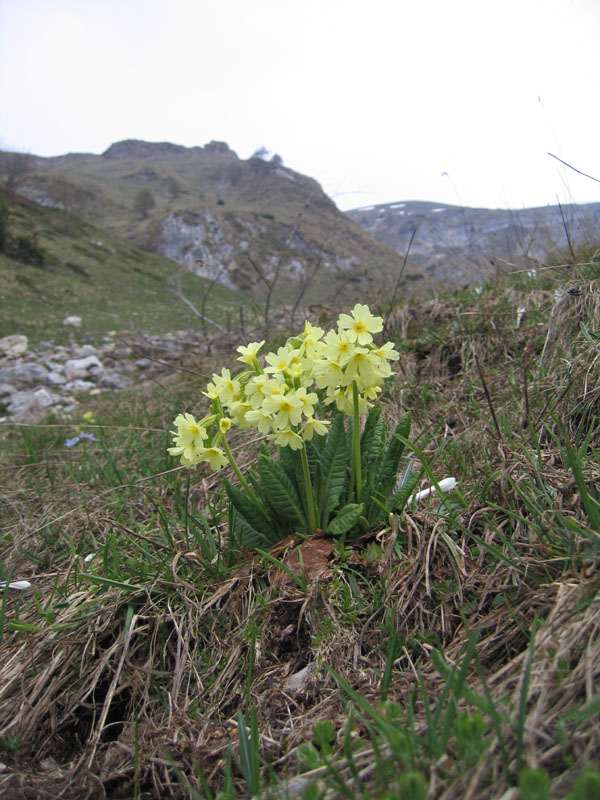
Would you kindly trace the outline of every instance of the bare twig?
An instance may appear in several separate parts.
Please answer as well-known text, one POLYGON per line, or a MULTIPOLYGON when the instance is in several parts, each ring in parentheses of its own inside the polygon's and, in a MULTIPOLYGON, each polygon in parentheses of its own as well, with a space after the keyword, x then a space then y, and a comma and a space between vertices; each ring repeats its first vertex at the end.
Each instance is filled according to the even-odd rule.
POLYGON ((574 261, 576 261, 576 257, 573 248, 570 235, 567 227, 565 218, 563 212, 562 206, 557 196, 557 201, 562 221, 565 232, 570 253, 574 261))
POLYGON ((316 263, 311 273, 306 278, 301 286, 293 305, 291 313, 291 323, 293 327, 295 324, 295 315, 299 305, 308 288, 322 265, 322 259, 319 259, 316 263))
MULTIPOLYGON (((169 290, 177 297, 189 307, 193 314, 214 326, 216 328, 223 333, 227 333, 227 330, 213 320, 206 316, 196 308, 192 302, 183 294, 183 293, 178 275, 177 286, 169 286, 169 290)), ((212 286, 207 290, 207 294, 211 290, 212 286)))
POLYGON ((221 266, 215 273, 208 288, 203 294, 201 311, 203 322, 203 330, 206 336, 207 335, 206 326, 206 321, 211 321, 206 315, 206 304, 209 296, 219 279, 225 267, 221 266))
POLYGON ((594 177, 588 174, 577 169, 562 159, 550 152, 547 154, 554 158, 561 163, 574 171, 579 174, 592 180, 600 183, 600 179, 594 177))
POLYGON ((272 293, 279 277, 281 266, 281 258, 278 262, 274 278, 271 280, 268 279, 263 271, 246 252, 246 256, 251 265, 260 278, 265 284, 267 288, 267 294, 265 299, 264 314, 264 325, 267 332, 269 328, 269 315, 272 293))
POLYGON ((499 440, 502 441, 503 438, 495 412, 494 406, 492 400, 477 354, 473 351, 474 358, 486 397, 492 418, 499 440))
POLYGON ((386 314, 383 326, 384 333, 387 335, 387 326, 390 314, 393 308, 396 299, 397 293, 407 262, 409 255, 416 233, 416 227, 413 227, 411 236, 403 261, 394 289, 392 297, 390 301, 387 314, 386 314))

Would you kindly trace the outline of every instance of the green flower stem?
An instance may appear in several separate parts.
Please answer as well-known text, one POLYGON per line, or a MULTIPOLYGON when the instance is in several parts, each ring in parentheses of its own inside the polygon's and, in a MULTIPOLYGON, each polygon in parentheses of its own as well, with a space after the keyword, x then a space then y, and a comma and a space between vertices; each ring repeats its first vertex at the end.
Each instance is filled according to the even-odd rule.
MULTIPOLYGON (((249 498, 258 506, 260 505, 254 493, 245 479, 234 458, 224 433, 222 435, 222 442, 225 453, 230 465, 234 471, 241 485, 249 498)), ((213 403, 217 419, 217 423, 224 415, 222 406, 218 397, 216 397, 213 403)))
POLYGON ((358 502, 362 485, 361 464, 360 439, 359 397, 356 381, 353 381, 352 387, 353 391, 353 474, 355 489, 355 496, 356 502, 358 502))
POLYGON ((222 443, 226 456, 240 483, 247 495, 257 506, 259 505, 258 501, 254 493, 245 479, 234 458, 226 438, 224 434, 223 436, 222 443))
POLYGON ((310 532, 313 533, 317 527, 316 518, 309 467, 305 443, 301 449, 301 456, 304 478, 305 491, 308 509, 310 532))

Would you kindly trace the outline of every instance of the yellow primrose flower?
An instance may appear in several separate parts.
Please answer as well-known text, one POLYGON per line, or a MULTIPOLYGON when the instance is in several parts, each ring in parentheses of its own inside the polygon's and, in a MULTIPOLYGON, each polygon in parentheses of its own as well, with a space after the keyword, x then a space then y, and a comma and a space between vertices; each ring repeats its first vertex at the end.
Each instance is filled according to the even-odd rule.
POLYGON ((373 338, 372 334, 382 331, 383 325, 383 318, 372 315, 367 305, 357 303, 352 310, 352 316, 345 314, 340 315, 338 322, 338 327, 340 331, 345 331, 350 342, 355 342, 359 345, 364 345, 370 343, 373 338))
POLYGON ((381 387, 377 385, 378 386, 374 386, 366 387, 363 391, 363 396, 365 401, 370 400, 376 400, 377 396, 381 391, 381 387))
POLYGON ((258 408, 256 409, 252 409, 246 412, 244 417, 245 421, 254 427, 256 427, 261 434, 265 435, 271 432, 274 422, 273 417, 262 410, 258 408))
POLYGON ((241 387, 239 380, 235 378, 231 378, 230 370, 226 368, 222 368, 221 375, 213 374, 214 384, 207 384, 211 394, 206 393, 212 399, 218 398, 223 404, 227 405, 238 399, 241 387), (215 397, 211 396, 215 393, 215 397))
POLYGON ((83 414, 83 419, 87 422, 93 425, 96 421, 93 412, 89 411, 83 414))
POLYGON ((269 380, 267 375, 263 373, 259 375, 254 376, 246 383, 245 390, 245 397, 252 407, 257 408, 261 405, 264 398, 263 392, 263 388, 266 382, 269 380))
POLYGON ((302 363, 299 361, 290 364, 288 370, 289 374, 292 379, 299 380, 301 376, 304 369, 302 363))
POLYGON ((193 461, 189 458, 183 453, 176 452, 177 448, 167 448, 168 454, 175 456, 180 454, 180 462, 182 466, 189 468, 195 467, 197 464, 196 451, 193 452, 193 461))
POLYGON ((208 382, 206 387, 206 391, 201 392, 212 401, 213 401, 219 397, 219 391, 216 385, 212 382, 208 382))
POLYGON ((289 349, 288 347, 280 347, 276 353, 271 352, 265 356, 265 361, 269 366, 265 367, 265 372, 270 373, 277 373, 282 372, 287 369, 290 363, 295 356, 297 357, 297 351, 289 349))
POLYGON ((367 349, 363 347, 356 347, 351 357, 345 367, 343 385, 349 385, 354 380, 358 378, 365 384, 369 385, 376 381, 377 371, 380 365, 380 360, 367 349))
POLYGON ((323 336, 324 330, 318 326, 314 326, 307 320, 305 320, 305 325, 304 330, 302 336, 304 340, 311 339, 315 341, 319 340, 323 336))
POLYGON ((302 355, 310 357, 317 355, 322 345, 320 340, 324 333, 323 329, 312 325, 309 321, 305 321, 305 327, 303 332, 301 335, 301 343, 299 349, 302 355))
POLYGON ((222 417, 219 421, 219 429, 221 433, 225 434, 230 428, 232 424, 232 420, 226 417, 222 417))
POLYGON ((193 415, 186 413, 177 415, 174 421, 177 430, 171 432, 174 440, 174 447, 168 448, 168 452, 172 455, 181 457, 181 463, 185 466, 192 466, 196 461, 197 450, 203 447, 203 443, 208 437, 207 431, 196 420, 193 415))
POLYGON ((217 447, 211 447, 207 448, 204 448, 197 453, 197 463, 205 461, 209 462, 212 471, 217 471, 228 464, 227 458, 222 450, 217 447))
POLYGON ((327 426, 331 424, 330 421, 324 420, 319 420, 313 417, 309 417, 306 421, 301 431, 302 437, 305 441, 311 441, 314 434, 322 436, 326 435, 327 431, 327 426))
POLYGON ((277 378, 271 378, 264 383, 261 388, 263 399, 276 395, 282 395, 289 390, 289 386, 284 381, 277 378))
POLYGON ((313 372, 318 389, 331 388, 336 388, 342 383, 343 377, 343 371, 341 365, 335 360, 323 359, 314 363, 313 372))
POLYGON ((324 339, 323 356, 328 360, 338 362, 342 367, 348 361, 352 354, 354 348, 349 336, 344 332, 329 331, 324 339))
MULTIPOLYGON (((328 389, 324 403, 328 406, 335 401, 337 409, 348 416, 353 416, 353 394, 352 386, 338 389, 328 389)), ((369 406, 363 396, 359 395, 359 414, 363 414, 367 413, 369 406)))
POLYGON ((369 383, 373 385, 379 384, 392 375, 392 369, 389 363, 385 361, 381 360, 374 368, 373 374, 370 376, 369 383))
POLYGON ((275 433, 273 437, 276 445, 281 446, 288 446, 293 450, 297 450, 303 448, 303 439, 289 427, 275 433))
POLYGON ((314 414, 314 405, 319 402, 317 394, 313 392, 307 394, 307 390, 305 387, 301 387, 295 391, 295 396, 300 399, 303 405, 302 410, 303 414, 307 417, 312 417, 314 414))
POLYGON ((239 346, 236 350, 240 355, 237 360, 252 366, 257 360, 257 356, 258 352, 264 344, 264 340, 260 342, 252 342, 245 346, 239 346))
POLYGON ((399 352, 395 350, 392 342, 388 342, 383 345, 374 349, 372 354, 383 360, 399 360, 399 352))
POLYGON ((233 421, 243 429, 248 428, 249 426, 245 419, 245 415, 252 407, 250 403, 242 401, 234 401, 233 403, 229 404, 228 409, 231 415, 233 421))
POLYGON ((177 415, 174 421, 177 431, 171 433, 179 439, 189 442, 194 442, 200 445, 202 441, 208 438, 206 430, 196 420, 192 414, 187 413, 177 415))
POLYGON ((274 427, 280 430, 290 425, 298 425, 300 421, 304 404, 302 400, 292 391, 287 394, 274 394, 266 398, 262 406, 262 410, 267 413, 273 415, 274 419, 274 427))

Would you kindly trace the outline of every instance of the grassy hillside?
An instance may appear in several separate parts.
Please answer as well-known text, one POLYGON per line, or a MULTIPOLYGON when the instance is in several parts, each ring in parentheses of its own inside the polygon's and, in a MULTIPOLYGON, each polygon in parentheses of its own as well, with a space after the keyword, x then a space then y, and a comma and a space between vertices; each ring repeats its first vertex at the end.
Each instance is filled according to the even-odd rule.
POLYGON ((53 158, 37 158, 19 184, 19 191, 43 204, 69 208, 96 225, 131 240, 143 248, 166 254, 200 274, 210 275, 221 268, 221 281, 264 298, 265 284, 252 262, 270 278, 280 265, 284 271, 277 287, 279 295, 290 303, 307 274, 318 273, 308 288, 308 300, 315 302, 344 293, 349 301, 373 287, 393 282, 403 259, 392 249, 376 241, 335 207, 316 181, 281 165, 256 158, 241 160, 225 146, 184 148, 169 144, 127 141, 114 144, 103 155, 75 154, 53 158), (142 210, 136 202, 141 192, 150 198, 148 207, 142 210))
MULTIPOLYGON (((382 341, 393 341, 401 356, 380 400, 388 431, 409 411, 413 424, 402 468, 425 469, 419 489, 453 475, 458 488, 414 503, 352 542, 330 537, 291 538, 264 554, 240 551, 230 540, 223 473, 184 470, 166 454, 173 417, 181 411, 206 414, 205 379, 187 373, 158 389, 97 396, 84 408, 96 418, 0 428, 0 467, 3 475, 0 565, 5 580, 28 580, 29 590, 4 589, 0 620, 0 792, 10 797, 103 796, 115 798, 376 798, 380 800, 536 798, 591 800, 600 796, 600 635, 598 625, 600 529, 598 367, 600 261, 589 254, 567 267, 507 277, 477 293, 466 290, 380 310, 385 322, 382 341), (98 439, 65 447, 77 424, 98 439)), ((229 441, 243 472, 256 462, 260 440, 255 431, 237 432, 229 441)), ((205 375, 225 363, 199 355, 187 367, 205 375)))
MULTIPOLYGON (((20 257, 8 248, 9 253, 0 253, 0 336, 16 333, 26 334, 32 342, 48 338, 59 343, 67 336, 61 321, 69 314, 82 317, 82 333, 88 341, 96 340, 109 330, 161 333, 201 326, 199 319, 177 295, 179 291, 199 310, 211 282, 189 272, 168 259, 143 250, 114 233, 99 229, 72 213, 45 207, 21 198, 0 196, 0 202, 8 206, 8 233, 13 241, 22 237, 35 243, 41 257, 20 257)), ((237 325, 240 304, 248 310, 247 297, 220 286, 212 286, 210 293, 213 320, 224 327, 231 318, 237 325)), ((217 330, 209 324, 208 329, 212 334, 217 330)))

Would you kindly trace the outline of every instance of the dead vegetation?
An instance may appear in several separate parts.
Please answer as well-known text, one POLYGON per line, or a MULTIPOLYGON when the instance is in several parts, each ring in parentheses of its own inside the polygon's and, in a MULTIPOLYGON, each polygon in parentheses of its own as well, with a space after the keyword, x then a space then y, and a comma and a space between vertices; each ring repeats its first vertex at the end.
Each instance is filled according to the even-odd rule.
POLYGON ((4 430, 2 560, 5 580, 31 580, 29 592, 3 590, 0 654, 0 793, 11 798, 182 798, 250 795, 241 760, 240 712, 246 725, 256 713, 261 764, 261 797, 342 797, 344 784, 356 797, 403 797, 402 771, 419 772, 430 798, 525 798, 523 770, 543 768, 551 782, 551 797, 567 797, 585 766, 600 763, 599 703, 600 658, 597 499, 599 290, 595 261, 553 271, 545 283, 517 275, 478 295, 467 291, 391 311, 386 330, 403 348, 396 382, 384 395, 384 416, 393 423, 409 409, 435 477, 457 476, 458 498, 430 499, 346 548, 323 537, 287 541, 271 554, 281 565, 252 554, 229 552, 219 476, 185 475, 164 458, 165 435, 111 427, 117 424, 166 430, 182 396, 200 393, 189 377, 166 397, 130 397, 115 410, 96 405, 104 442, 97 452, 64 453, 62 427, 4 430), (307 769, 296 748, 313 740, 315 723, 333 722, 330 761, 307 769), (348 686, 383 719, 411 732, 416 753, 405 763, 348 686), (465 758, 455 721, 479 713, 484 723, 477 759, 465 758), (449 722, 443 753, 435 752, 432 720, 439 702, 438 723, 449 722), (202 548, 200 509, 216 544, 212 560, 202 548))

